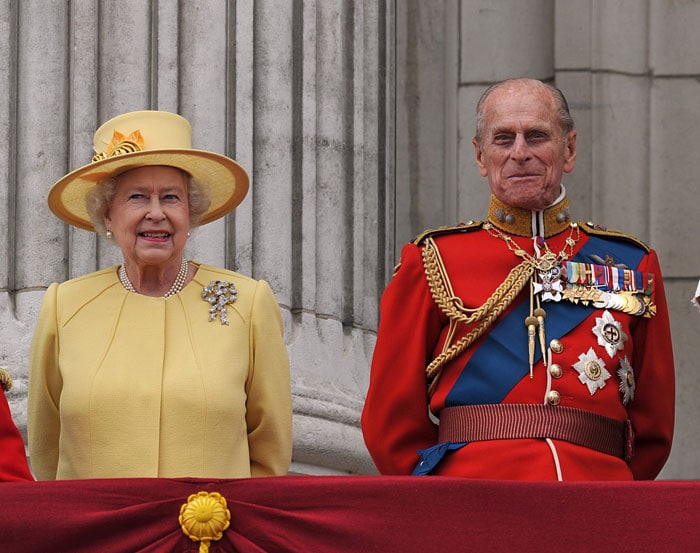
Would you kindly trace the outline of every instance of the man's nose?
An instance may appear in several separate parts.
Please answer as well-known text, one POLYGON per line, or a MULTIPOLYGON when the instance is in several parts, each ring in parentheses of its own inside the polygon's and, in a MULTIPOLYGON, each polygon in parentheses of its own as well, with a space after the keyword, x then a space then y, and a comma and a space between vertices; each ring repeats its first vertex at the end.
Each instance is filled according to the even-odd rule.
POLYGON ((515 160, 521 161, 529 159, 531 154, 529 146, 525 137, 520 134, 516 134, 511 151, 511 157, 515 160))

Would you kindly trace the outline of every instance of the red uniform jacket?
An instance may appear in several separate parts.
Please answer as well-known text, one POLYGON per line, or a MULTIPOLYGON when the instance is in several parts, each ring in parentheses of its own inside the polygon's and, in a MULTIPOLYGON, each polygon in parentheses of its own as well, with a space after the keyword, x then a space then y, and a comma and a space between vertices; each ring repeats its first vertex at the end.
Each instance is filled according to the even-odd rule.
POLYGON ((0 482, 7 481, 18 481, 33 480, 28 465, 23 440, 12 418, 10 410, 4 393, 0 390, 0 482))
MULTIPOLYGON (((472 442, 451 450, 437 464, 431 474, 477 478, 545 480, 613 480, 654 479, 670 454, 674 420, 674 368, 668 316, 662 278, 656 254, 634 239, 582 225, 573 233, 568 226, 544 241, 553 253, 568 249, 568 261, 584 266, 628 268, 644 283, 649 275, 653 278, 655 315, 647 318, 612 308, 595 308, 590 302, 544 301, 547 351, 543 357, 538 344, 532 379, 529 374, 527 330, 524 321, 530 311, 529 285, 470 347, 444 366, 432 396, 427 393, 426 367, 443 349, 450 321, 431 295, 422 257, 424 242, 419 240, 403 247, 399 268, 383 294, 380 307, 380 322, 371 370, 370 384, 362 417, 362 429, 368 449, 381 474, 411 474, 420 461, 419 453, 438 444, 437 420, 445 406, 510 403, 547 405, 553 391, 557 396, 557 405, 581 409, 621 421, 631 421, 635 433, 634 456, 629 464, 622 458, 560 440, 530 439, 504 439, 472 442), (583 363, 592 359, 605 368, 604 377, 592 382, 581 369, 583 363), (613 328, 618 338, 607 343, 602 328, 613 328), (566 238, 578 238, 574 246, 567 249, 566 238), (548 347, 555 339, 557 347, 548 347)), ((519 247, 534 256, 534 238, 487 231, 480 223, 433 234, 455 294, 467 308, 480 307, 522 259, 514 251, 519 247)), ((457 339, 469 330, 458 328, 457 339)))

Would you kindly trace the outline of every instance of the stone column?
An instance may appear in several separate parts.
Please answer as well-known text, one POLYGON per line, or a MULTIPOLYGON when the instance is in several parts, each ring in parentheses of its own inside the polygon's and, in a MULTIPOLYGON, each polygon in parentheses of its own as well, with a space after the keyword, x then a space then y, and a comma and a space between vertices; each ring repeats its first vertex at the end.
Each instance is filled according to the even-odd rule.
POLYGON ((700 249, 697 230, 698 190, 695 166, 700 152, 700 145, 692 137, 700 124, 699 86, 697 75, 700 70, 700 36, 694 30, 700 20, 700 3, 650 0, 639 2, 556 0, 555 34, 557 82, 570 99, 579 131, 577 167, 572 176, 572 189, 584 207, 583 215, 611 228, 618 228, 637 236, 659 252, 671 322, 676 372, 676 426, 673 450, 660 478, 697 478, 700 471, 695 425, 700 415, 700 385, 696 375, 700 350, 698 313, 690 303, 700 274, 700 249))
POLYGON ((251 174, 251 191, 242 205, 228 217, 196 230, 185 248, 187 256, 269 281, 277 296, 283 313, 291 362, 295 417, 294 472, 347 474, 374 470, 362 442, 359 423, 377 320, 377 299, 386 281, 388 229, 393 228, 393 213, 386 198, 393 198, 392 98, 393 54, 393 2, 365 0, 206 0, 193 2, 126 0, 120 2, 0 0, 0 121, 4 139, 0 152, 2 163, 0 240, 0 361, 16 379, 10 399, 17 425, 26 433, 26 386, 29 344, 41 299, 48 284, 121 262, 120 251, 94 234, 68 227, 50 213, 45 200, 49 188, 59 177, 91 160, 93 132, 100 123, 120 113, 143 108, 181 112, 193 125, 193 147, 222 152, 239 160, 251 174))
POLYGON ((672 454, 661 476, 665 478, 696 478, 700 471, 693 423, 700 415, 697 364, 700 353, 697 310, 689 303, 700 274, 700 251, 696 221, 698 209, 695 163, 700 147, 692 137, 700 121, 700 106, 697 101, 700 35, 692 31, 700 20, 700 3, 668 0, 449 0, 426 2, 408 0, 397 4, 397 226, 397 247, 425 228, 485 217, 490 189, 476 169, 472 144, 477 100, 487 86, 506 77, 532 77, 555 83, 567 96, 578 130, 576 169, 565 178, 574 217, 626 231, 649 243, 660 255, 670 313, 677 379, 676 432, 672 454))

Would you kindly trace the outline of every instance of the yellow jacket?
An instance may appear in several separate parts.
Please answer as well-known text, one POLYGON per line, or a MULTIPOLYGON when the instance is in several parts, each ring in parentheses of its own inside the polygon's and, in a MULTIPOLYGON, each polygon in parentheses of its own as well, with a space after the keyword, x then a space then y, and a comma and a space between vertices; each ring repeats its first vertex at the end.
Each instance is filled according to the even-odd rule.
POLYGON ((288 355, 283 340, 283 327, 279 307, 268 284, 222 269, 198 264, 196 276, 179 294, 163 299, 127 292, 119 282, 116 266, 52 286, 45 293, 31 349, 28 403, 28 431, 31 465, 38 480, 89 478, 146 477, 177 477, 230 478, 287 474, 292 451, 292 412, 288 355), (216 280, 234 283, 238 297, 227 307, 229 326, 209 317, 209 303, 202 298, 203 287, 216 280))

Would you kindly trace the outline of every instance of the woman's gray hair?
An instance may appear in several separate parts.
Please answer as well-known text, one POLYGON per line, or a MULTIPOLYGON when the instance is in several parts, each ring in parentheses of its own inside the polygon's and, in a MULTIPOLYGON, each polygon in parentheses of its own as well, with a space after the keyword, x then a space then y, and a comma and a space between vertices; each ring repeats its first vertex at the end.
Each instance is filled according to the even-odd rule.
MULTIPOLYGON (((86 195, 86 205, 89 216, 98 234, 105 235, 106 229, 104 222, 104 218, 112 204, 118 188, 118 175, 100 182, 86 195)), ((196 227, 211 204, 211 198, 209 188, 195 180, 190 174, 183 170, 182 172, 185 177, 189 209, 189 219, 191 227, 196 227)))
POLYGON ((555 102, 559 119, 560 130, 566 139, 569 132, 575 129, 575 125, 574 120, 570 112, 567 100, 561 90, 555 86, 544 82, 533 79, 519 78, 512 78, 496 83, 488 88, 482 95, 477 103, 476 114, 476 125, 475 140, 479 145, 483 145, 484 119, 484 113, 483 106, 490 95, 496 90, 510 85, 517 82, 536 82, 550 91, 555 102))

